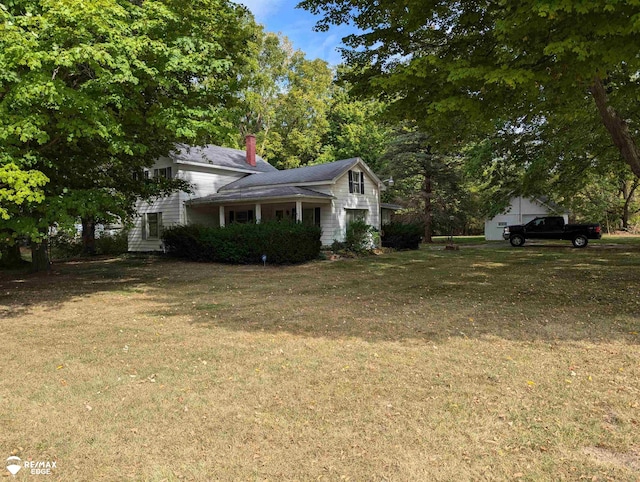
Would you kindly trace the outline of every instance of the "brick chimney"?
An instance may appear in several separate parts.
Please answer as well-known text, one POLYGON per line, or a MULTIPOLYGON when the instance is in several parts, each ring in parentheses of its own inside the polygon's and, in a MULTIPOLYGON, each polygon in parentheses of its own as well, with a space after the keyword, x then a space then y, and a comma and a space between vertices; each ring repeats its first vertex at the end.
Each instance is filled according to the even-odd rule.
POLYGON ((256 139, 255 135, 247 135, 245 139, 246 141, 246 163, 253 167, 256 167, 256 139))

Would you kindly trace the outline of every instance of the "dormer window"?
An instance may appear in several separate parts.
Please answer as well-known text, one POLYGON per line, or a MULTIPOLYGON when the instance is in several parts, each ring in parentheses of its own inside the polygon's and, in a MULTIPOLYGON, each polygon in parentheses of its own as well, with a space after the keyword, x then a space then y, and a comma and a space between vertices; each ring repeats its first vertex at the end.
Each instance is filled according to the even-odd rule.
POLYGON ((364 186, 364 174, 363 172, 348 170, 349 186, 349 193, 363 194, 365 193, 364 186))

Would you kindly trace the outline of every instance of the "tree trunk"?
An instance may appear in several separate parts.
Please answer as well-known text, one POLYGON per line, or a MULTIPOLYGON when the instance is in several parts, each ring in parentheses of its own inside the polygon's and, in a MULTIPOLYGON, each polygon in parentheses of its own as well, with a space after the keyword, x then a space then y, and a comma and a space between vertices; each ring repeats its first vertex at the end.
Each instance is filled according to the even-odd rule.
POLYGON ((610 135, 614 144, 618 149, 622 157, 631 168, 634 174, 640 178, 640 152, 629 130, 628 126, 625 120, 621 118, 614 108, 609 105, 606 90, 600 78, 596 76, 590 90, 591 94, 594 99, 602 121, 610 135))
POLYGON ((18 243, 11 245, 3 245, 0 249, 0 267, 10 269, 19 268, 24 266, 28 264, 27 260, 22 259, 20 251, 20 247, 18 243))
POLYGON ((48 242, 45 238, 45 240, 38 242, 32 241, 30 246, 32 254, 32 271, 36 272, 47 271, 50 269, 50 262, 48 252, 48 242))
POLYGON ((82 233, 83 251, 85 254, 94 255, 96 254, 95 237, 95 218, 91 217, 82 218, 82 233))
POLYGON ((635 179, 631 186, 627 187, 626 182, 623 185, 622 194, 624 198, 624 202, 622 218, 622 230, 628 230, 629 226, 629 221, 631 216, 630 205, 634 198, 635 191, 639 187, 640 183, 640 179, 635 179))
POLYGON ((424 212, 424 236, 423 243, 433 243, 432 236, 433 212, 432 203, 432 197, 433 193, 432 188, 432 180, 430 175, 425 175, 424 186, 425 207, 424 212))

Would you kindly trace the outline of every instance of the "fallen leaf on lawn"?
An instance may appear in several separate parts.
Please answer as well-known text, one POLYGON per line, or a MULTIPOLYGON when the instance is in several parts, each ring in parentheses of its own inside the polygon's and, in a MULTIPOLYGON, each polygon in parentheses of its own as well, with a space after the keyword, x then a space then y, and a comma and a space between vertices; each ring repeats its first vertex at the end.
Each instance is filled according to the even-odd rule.
POLYGON ((60 365, 55 369, 59 370, 64 368, 64 365, 60 365))
POLYGON ((535 384, 535 382, 530 380, 528 380, 527 383, 529 386, 534 386, 535 384))

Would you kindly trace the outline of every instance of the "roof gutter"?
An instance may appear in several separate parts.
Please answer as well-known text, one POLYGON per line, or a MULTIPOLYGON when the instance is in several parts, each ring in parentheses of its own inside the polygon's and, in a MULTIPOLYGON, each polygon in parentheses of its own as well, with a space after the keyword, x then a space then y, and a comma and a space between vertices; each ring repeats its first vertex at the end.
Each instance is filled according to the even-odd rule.
POLYGON ((230 200, 220 199, 197 199, 185 201, 185 205, 221 204, 240 204, 252 202, 260 202, 264 204, 275 203, 283 201, 295 199, 295 200, 302 199, 323 200, 328 202, 336 198, 333 196, 317 196, 301 194, 293 194, 291 195, 271 198, 257 197, 250 197, 230 200))

